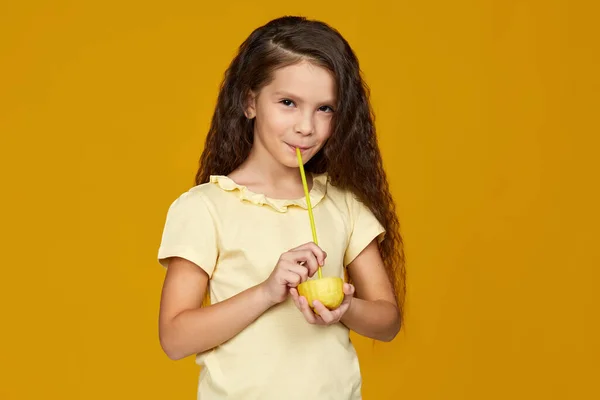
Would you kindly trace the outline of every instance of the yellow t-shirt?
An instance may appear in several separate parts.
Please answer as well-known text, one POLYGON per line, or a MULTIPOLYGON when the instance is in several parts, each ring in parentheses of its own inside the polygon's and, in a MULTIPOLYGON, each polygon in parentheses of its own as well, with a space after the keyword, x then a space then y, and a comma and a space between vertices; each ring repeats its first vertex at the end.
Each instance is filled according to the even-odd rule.
MULTIPOLYGON (((318 326, 309 324, 290 298, 266 312, 244 330, 226 343, 196 356, 196 363, 202 367, 198 385, 198 400, 228 399, 259 400, 361 400, 361 376, 358 359, 345 325, 318 326)), ((312 240, 307 204, 305 198, 290 200, 274 199, 251 191, 225 176, 211 176, 210 182, 193 187, 174 201, 169 208, 158 254, 160 264, 167 268, 169 257, 178 256, 194 262, 210 276, 210 299, 213 304, 224 300, 267 279, 282 253, 312 240)), ((344 277, 345 267, 374 239, 383 240, 384 229, 371 212, 349 192, 341 190, 330 184, 326 174, 314 175, 310 194, 319 245, 328 254, 322 275, 344 277)))

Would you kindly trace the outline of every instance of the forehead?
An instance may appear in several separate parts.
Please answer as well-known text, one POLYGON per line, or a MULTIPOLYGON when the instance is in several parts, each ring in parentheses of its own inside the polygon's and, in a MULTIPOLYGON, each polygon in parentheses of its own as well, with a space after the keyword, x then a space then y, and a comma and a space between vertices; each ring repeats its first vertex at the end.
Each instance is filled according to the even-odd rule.
POLYGON ((282 91, 299 97, 308 101, 313 101, 317 102, 327 100, 335 100, 336 90, 335 77, 328 69, 312 64, 306 61, 280 68, 274 71, 272 81, 264 88, 273 93, 282 91))

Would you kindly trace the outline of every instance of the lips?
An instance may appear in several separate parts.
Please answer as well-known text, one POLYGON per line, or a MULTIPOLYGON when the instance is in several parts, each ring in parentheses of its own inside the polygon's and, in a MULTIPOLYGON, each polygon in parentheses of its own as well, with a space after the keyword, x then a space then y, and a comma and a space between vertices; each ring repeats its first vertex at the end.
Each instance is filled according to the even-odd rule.
POLYGON ((302 151, 305 151, 311 148, 313 146, 299 146, 291 144, 290 144, 286 142, 286 144, 292 148, 295 151, 296 148, 298 148, 302 151))

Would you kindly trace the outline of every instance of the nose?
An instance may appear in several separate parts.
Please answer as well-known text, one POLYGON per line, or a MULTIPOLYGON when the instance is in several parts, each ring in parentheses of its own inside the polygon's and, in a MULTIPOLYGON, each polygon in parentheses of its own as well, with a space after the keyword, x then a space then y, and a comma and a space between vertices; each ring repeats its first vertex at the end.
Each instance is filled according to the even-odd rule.
POLYGON ((311 112, 306 112, 302 114, 296 122, 295 129, 296 132, 306 136, 306 135, 310 135, 314 133, 314 125, 313 116, 311 112))

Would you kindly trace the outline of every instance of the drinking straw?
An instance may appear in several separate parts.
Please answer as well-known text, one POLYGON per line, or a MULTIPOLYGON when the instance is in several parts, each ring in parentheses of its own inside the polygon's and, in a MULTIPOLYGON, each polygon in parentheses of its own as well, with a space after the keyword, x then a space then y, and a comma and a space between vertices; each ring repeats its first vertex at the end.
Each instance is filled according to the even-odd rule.
MULTIPOLYGON (((304 169, 304 165, 302 159, 301 153, 299 148, 296 148, 296 152, 304 190, 306 200, 312 233, 314 243, 318 245, 318 243, 314 219, 310 197, 304 169)), ((318 268, 318 277, 321 278, 322 276, 321 269, 321 265, 318 268)))

